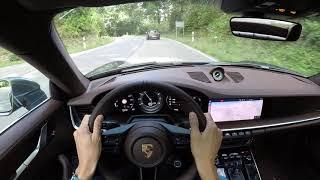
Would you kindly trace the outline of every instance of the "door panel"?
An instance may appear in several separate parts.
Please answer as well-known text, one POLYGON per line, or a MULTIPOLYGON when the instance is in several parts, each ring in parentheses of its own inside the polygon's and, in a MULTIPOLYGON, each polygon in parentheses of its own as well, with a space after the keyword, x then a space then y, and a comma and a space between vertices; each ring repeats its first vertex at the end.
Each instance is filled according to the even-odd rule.
POLYGON ((26 115, 5 131, 0 135, 0 167, 1 171, 0 175, 0 179, 9 179, 13 177, 17 169, 28 157, 34 150, 36 148, 39 138, 41 127, 48 122, 55 120, 55 114, 58 110, 62 108, 63 103, 55 100, 49 99, 43 104, 26 115))
POLYGON ((51 117, 47 123, 48 133, 47 143, 45 147, 40 150, 37 155, 22 174, 20 175, 19 179, 23 180, 27 179, 38 180, 56 180, 62 178, 62 168, 60 163, 58 163, 58 156, 61 154, 65 154, 69 155, 69 153, 75 151, 75 146, 73 138, 73 132, 74 130, 72 126, 66 106, 63 106, 57 110, 51 117), (54 128, 54 136, 51 135, 53 131, 54 128))

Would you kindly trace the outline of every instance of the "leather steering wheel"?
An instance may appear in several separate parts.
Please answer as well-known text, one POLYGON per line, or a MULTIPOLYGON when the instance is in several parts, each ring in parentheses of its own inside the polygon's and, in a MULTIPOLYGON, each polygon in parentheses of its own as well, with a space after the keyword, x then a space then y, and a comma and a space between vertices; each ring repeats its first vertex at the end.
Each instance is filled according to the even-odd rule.
MULTIPOLYGON (((153 119, 148 116, 141 115, 137 118, 128 124, 102 131, 102 136, 103 146, 106 144, 103 142, 112 142, 115 144, 109 143, 108 146, 114 145, 114 148, 123 149, 128 159, 134 164, 140 168, 140 173, 142 168, 152 168, 157 166, 166 160, 172 149, 183 146, 190 146, 190 130, 188 129, 169 124, 165 121, 159 121, 159 118, 153 119)), ((92 132, 94 122, 97 116, 101 114, 106 117, 114 110, 113 103, 116 98, 129 92, 154 91, 164 94, 169 94, 177 98, 181 101, 183 112, 187 115, 191 112, 195 112, 199 121, 199 128, 202 133, 206 126, 206 119, 203 112, 197 103, 189 95, 179 88, 164 82, 140 81, 142 82, 134 82, 119 86, 108 93, 100 100, 94 109, 89 119, 89 129, 92 132)), ((196 167, 194 163, 176 179, 193 179, 196 174, 196 167)), ((109 179, 119 179, 111 176, 113 170, 110 170, 109 179)))

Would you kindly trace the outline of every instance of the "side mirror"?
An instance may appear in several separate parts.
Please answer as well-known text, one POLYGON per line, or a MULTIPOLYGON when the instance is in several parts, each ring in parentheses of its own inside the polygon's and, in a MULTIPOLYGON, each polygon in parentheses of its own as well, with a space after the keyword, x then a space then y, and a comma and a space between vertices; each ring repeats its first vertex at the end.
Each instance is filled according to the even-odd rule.
POLYGON ((249 38, 254 39, 270 40, 281 41, 294 41, 298 40, 301 34, 302 28, 301 24, 297 23, 280 20, 268 19, 257 18, 241 17, 235 17, 230 19, 230 25, 231 31, 234 36, 249 38))
POLYGON ((11 94, 12 92, 10 82, 6 80, 0 80, 0 116, 5 116, 11 114, 13 110, 12 98, 11 94))
POLYGON ((8 78, 0 80, 0 116, 5 116, 9 115, 21 107, 25 107, 28 111, 32 109, 42 102, 47 99, 45 92, 40 89, 40 85, 35 82, 26 79, 20 78, 8 78))

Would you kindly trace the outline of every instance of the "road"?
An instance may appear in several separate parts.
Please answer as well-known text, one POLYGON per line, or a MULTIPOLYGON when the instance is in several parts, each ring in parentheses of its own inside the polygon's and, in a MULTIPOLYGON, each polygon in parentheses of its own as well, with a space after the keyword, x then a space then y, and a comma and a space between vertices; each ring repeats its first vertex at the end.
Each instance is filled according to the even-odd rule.
MULTIPOLYGON (((74 62, 82 73, 85 74, 104 64, 114 61, 125 61, 129 63, 140 63, 152 61, 162 62, 165 61, 215 61, 217 60, 192 48, 183 44, 170 39, 152 40, 147 40, 143 37, 131 36, 123 36, 125 37, 118 38, 112 43, 79 53, 71 54, 74 62)), ((25 63, 23 64, 15 65, 8 67, 0 68, 0 77, 23 77, 31 80, 37 82, 49 97, 49 88, 48 79, 29 64, 25 63)), ((27 112, 24 108, 21 108, 9 116, 0 116, 0 132, 13 122, 27 112)))

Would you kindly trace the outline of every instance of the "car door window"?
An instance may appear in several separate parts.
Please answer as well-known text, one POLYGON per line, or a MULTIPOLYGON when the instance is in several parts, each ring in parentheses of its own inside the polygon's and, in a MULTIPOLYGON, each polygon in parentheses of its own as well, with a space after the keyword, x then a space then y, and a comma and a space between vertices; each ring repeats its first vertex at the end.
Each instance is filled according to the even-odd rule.
POLYGON ((36 69, 14 54, 0 47, 0 134, 8 128, 22 117, 28 113, 48 99, 49 95, 49 80, 42 74, 36 69))

